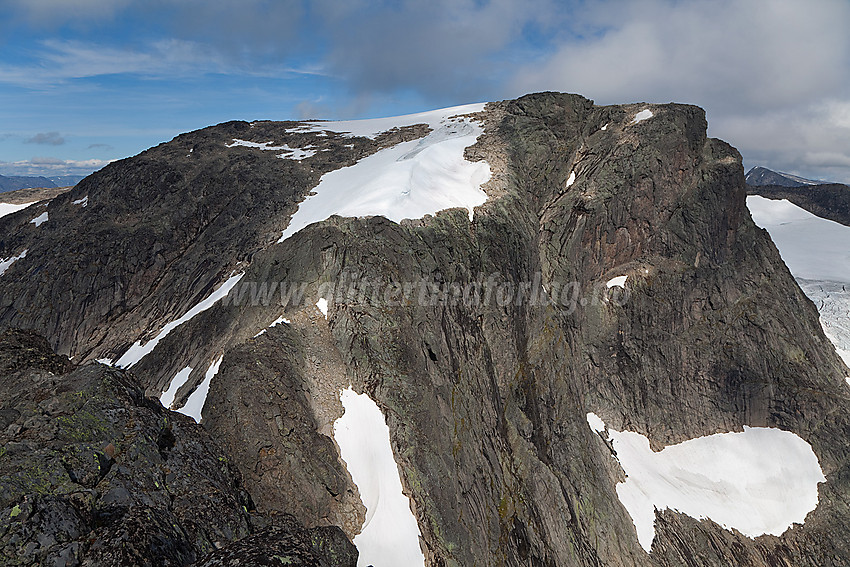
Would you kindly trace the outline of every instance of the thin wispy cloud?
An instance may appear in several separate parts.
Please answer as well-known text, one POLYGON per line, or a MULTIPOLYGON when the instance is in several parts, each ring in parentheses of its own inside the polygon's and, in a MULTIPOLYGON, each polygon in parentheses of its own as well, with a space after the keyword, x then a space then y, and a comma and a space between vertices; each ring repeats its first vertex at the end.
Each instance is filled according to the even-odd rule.
POLYGON ((131 0, 7 0, 5 8, 10 12, 6 16, 23 21, 30 25, 52 27, 77 22, 89 22, 93 20, 108 20, 131 4, 131 0))
POLYGON ((114 75, 135 75, 152 79, 175 80, 212 74, 272 77, 291 75, 327 75, 321 65, 308 64, 301 67, 267 64, 248 66, 234 60, 204 44, 174 39, 156 41, 140 49, 115 48, 99 44, 72 40, 51 40, 42 41, 40 49, 35 50, 31 56, 36 63, 4 65, 0 63, 0 82, 19 86, 36 88, 48 85, 59 85, 71 80, 93 78, 114 75))

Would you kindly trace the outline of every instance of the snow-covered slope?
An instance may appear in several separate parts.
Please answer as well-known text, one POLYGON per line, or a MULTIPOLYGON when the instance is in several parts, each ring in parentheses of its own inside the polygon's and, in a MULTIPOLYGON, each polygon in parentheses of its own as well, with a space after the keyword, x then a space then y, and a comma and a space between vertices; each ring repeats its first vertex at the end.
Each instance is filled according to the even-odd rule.
POLYGON ((381 410, 367 394, 358 394, 349 388, 341 392, 341 400, 345 408, 345 414, 334 423, 334 437, 340 448, 341 455, 359 491, 367 512, 361 531, 353 540, 360 554, 358 566, 391 567, 400 566, 415 567, 424 565, 424 559, 419 546, 420 533, 408 499, 404 494, 390 443, 389 430, 381 410))
POLYGON ((823 219, 785 200, 773 200, 758 196, 748 196, 747 204, 757 225, 768 230, 782 257, 795 277, 816 280, 850 282, 850 228, 835 222, 823 219))
POLYGON ((486 162, 469 162, 464 157, 464 149, 474 144, 483 130, 476 120, 467 114, 482 111, 484 104, 476 104, 393 118, 340 122, 313 122, 298 131, 318 130, 348 133, 361 136, 372 137, 381 132, 414 124, 427 123, 432 131, 423 138, 394 145, 365 158, 354 165, 325 174, 311 196, 301 203, 280 239, 284 240, 310 224, 326 219, 332 215, 351 216, 369 216, 380 215, 394 221, 419 218, 448 208, 461 207, 467 209, 471 220, 474 207, 483 204, 488 197, 480 187, 490 179, 490 168, 486 162))
POLYGON ((336 121, 319 121, 305 122, 302 126, 292 129, 293 132, 302 132, 306 131, 321 132, 325 131, 349 134, 355 136, 374 138, 381 133, 397 128, 425 123, 435 130, 450 117, 467 115, 481 112, 487 103, 474 103, 400 116, 358 120, 336 121))
POLYGON ((828 338, 832 341, 845 363, 850 367, 850 283, 815 281, 798 279, 799 286, 815 304, 820 312, 821 323, 828 338))

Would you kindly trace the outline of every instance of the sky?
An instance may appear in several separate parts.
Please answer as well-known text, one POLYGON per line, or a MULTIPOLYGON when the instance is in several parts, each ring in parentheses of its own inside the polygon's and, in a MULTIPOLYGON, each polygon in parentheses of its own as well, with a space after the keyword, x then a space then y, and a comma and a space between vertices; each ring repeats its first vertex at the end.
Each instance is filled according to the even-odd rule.
POLYGON ((551 90, 583 94, 598 104, 684 102, 706 108, 710 135, 724 139, 742 151, 746 169, 758 165, 811 178, 850 182, 850 0, 424 0, 420 1, 304 0, 0 0, 0 175, 88 174, 115 159, 131 156, 181 133, 230 120, 350 119, 397 115, 468 103, 514 98, 530 92, 551 90))

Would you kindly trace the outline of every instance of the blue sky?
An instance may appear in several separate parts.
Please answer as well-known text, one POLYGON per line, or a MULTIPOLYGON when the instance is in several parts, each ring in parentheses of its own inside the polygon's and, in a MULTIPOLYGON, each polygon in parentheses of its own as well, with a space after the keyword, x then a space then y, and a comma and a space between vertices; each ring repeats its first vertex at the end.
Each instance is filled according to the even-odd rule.
POLYGON ((454 0, 369 2, 358 0, 0 0, 0 175, 85 174, 114 159, 130 156, 183 132, 234 119, 358 118, 400 114, 472 102, 510 98, 540 90, 578 92, 602 104, 642 101, 694 103, 707 109, 711 135, 727 140, 741 150, 747 167, 761 165, 806 176, 850 182, 850 33, 850 3, 845 0, 581 0, 454 0))

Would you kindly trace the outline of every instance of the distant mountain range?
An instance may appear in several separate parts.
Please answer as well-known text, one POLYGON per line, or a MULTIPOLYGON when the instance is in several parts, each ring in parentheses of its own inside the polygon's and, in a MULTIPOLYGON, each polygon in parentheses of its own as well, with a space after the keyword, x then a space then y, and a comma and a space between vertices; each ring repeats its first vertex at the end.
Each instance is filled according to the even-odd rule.
POLYGON ((775 185, 787 187, 798 187, 824 184, 824 181, 812 180, 789 174, 780 172, 776 172, 760 166, 755 166, 746 175, 745 180, 748 185, 758 186, 771 185, 775 185))
POLYGON ((59 187, 66 187, 76 185, 80 181, 86 177, 82 175, 65 175, 61 176, 51 176, 47 178, 52 181, 59 187))
POLYGON ((0 175, 0 193, 21 189, 32 188, 44 188, 63 187, 76 185, 85 176, 75 175, 46 177, 40 176, 6 176, 0 175))

